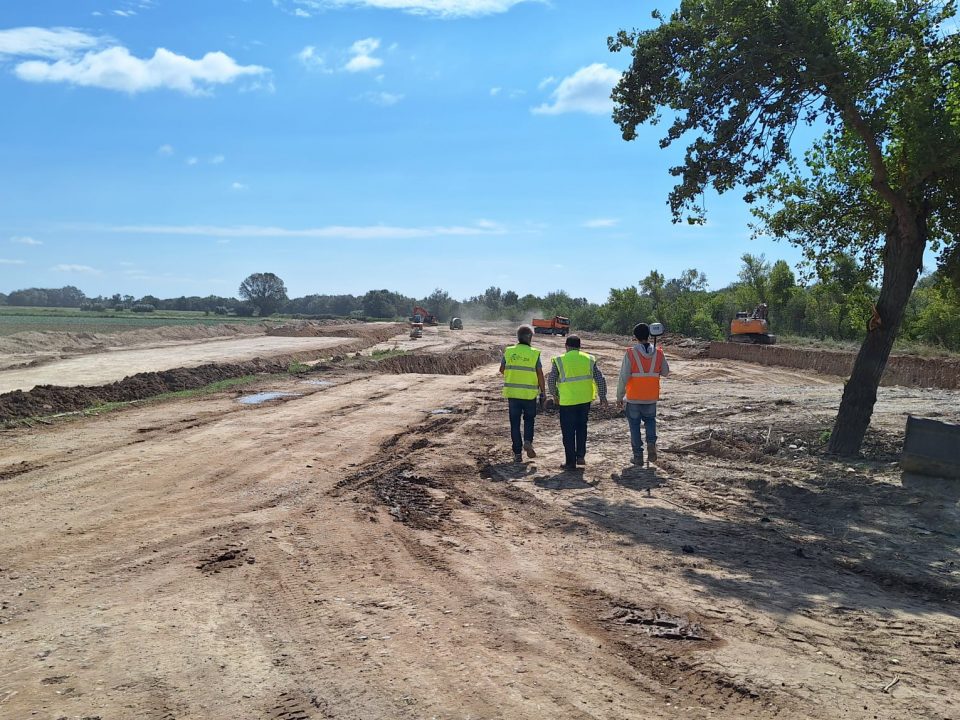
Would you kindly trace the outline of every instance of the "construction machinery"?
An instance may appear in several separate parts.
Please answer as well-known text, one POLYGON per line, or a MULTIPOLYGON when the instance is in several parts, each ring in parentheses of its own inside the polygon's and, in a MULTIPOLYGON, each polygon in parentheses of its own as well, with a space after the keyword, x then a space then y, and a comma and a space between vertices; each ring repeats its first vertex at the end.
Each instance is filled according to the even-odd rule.
POLYGON ((461 318, 455 317, 450 319, 449 326, 450 330, 463 330, 463 323, 461 318))
POLYGON ((550 319, 542 319, 536 318, 531 321, 536 334, 545 334, 565 336, 568 334, 570 326, 569 319, 561 316, 555 316, 550 319))
POLYGON ((415 306, 413 309, 413 316, 415 317, 419 315, 423 324, 427 326, 437 326, 439 323, 436 316, 428 311, 428 310, 420 306, 415 306))
POLYGON ((727 341, 752 344, 775 344, 776 336, 769 333, 769 329, 767 317, 768 313, 768 307, 766 303, 761 303, 753 311, 751 315, 746 312, 737 312, 735 317, 731 322, 730 333, 727 341))

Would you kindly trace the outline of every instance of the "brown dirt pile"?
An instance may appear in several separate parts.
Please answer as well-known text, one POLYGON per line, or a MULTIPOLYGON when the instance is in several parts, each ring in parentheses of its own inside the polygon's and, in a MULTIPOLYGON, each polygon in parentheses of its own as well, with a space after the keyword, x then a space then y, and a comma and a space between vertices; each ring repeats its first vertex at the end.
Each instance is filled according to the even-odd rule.
POLYGON ((369 363, 377 372, 396 374, 412 373, 454 375, 466 375, 482 365, 499 361, 500 351, 493 349, 474 349, 444 354, 413 354, 396 356, 369 363))
MULTIPOLYGON (((845 377, 851 373, 855 357, 853 353, 778 346, 769 346, 732 343, 711 343, 708 357, 718 359, 730 359, 767 365, 774 365, 813 371, 823 374, 845 377)), ((890 356, 880 385, 897 385, 911 387, 935 387, 947 389, 960 389, 960 359, 932 358, 922 358, 910 356, 890 356)))

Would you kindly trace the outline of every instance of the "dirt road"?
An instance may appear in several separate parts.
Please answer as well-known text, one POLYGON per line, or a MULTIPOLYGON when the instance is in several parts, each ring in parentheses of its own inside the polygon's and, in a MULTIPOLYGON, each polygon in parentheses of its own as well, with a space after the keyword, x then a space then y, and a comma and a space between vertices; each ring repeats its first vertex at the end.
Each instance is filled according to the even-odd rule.
MULTIPOLYGON (((496 367, 482 368, 465 377, 335 371, 310 377, 265 380, 261 388, 301 394, 263 405, 243 406, 233 394, 151 405, 48 427, 0 432, 0 717, 193 719, 274 718, 957 718, 960 493, 903 485, 894 463, 907 411, 960 421, 957 392, 883 388, 864 461, 839 463, 818 453, 840 396, 840 380, 728 362, 676 359, 660 414, 662 461, 656 469, 630 469, 625 421, 610 408, 593 413, 586 474, 562 473, 557 417, 538 417, 538 459, 512 465, 496 367)), ((505 328, 480 327, 458 334, 428 330, 430 348, 503 343, 505 328)), ((620 351, 613 343, 592 344, 613 389, 620 351)), ((560 351, 561 339, 537 339, 548 356, 560 351)))

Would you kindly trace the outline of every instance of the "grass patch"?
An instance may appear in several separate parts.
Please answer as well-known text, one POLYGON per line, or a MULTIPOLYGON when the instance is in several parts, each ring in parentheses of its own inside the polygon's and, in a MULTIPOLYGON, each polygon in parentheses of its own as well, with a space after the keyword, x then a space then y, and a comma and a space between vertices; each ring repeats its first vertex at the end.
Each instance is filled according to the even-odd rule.
POLYGON ((198 388, 171 392, 132 401, 113 402, 96 405, 83 411, 83 415, 97 415, 127 407, 133 404, 140 404, 158 402, 177 399, 186 399, 214 394, 225 390, 252 383, 260 378, 256 375, 248 375, 235 378, 230 378, 212 383, 198 388))
POLYGON ((376 360, 382 360, 394 357, 403 356, 408 354, 408 351, 396 348, 386 350, 376 350, 371 353, 371 357, 376 360))
POLYGON ((298 361, 293 361, 288 365, 287 372, 290 374, 297 375, 304 374, 310 371, 313 368, 309 365, 305 364, 298 361))

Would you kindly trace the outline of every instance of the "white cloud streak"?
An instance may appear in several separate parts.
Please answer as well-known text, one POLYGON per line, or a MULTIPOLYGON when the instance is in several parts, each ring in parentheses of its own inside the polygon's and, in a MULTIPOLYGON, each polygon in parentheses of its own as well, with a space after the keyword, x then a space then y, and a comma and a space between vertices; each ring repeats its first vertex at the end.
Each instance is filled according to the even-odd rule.
POLYGON ((26 264, 25 261, 17 259, 10 259, 0 258, 0 265, 22 265, 26 264))
POLYGON ((63 59, 85 50, 89 50, 102 45, 102 40, 75 29, 60 27, 51 28, 29 27, 0 30, 0 56, 6 55, 17 57, 38 57, 52 59, 63 59))
POLYGON ((488 220, 482 220, 473 225, 433 226, 394 226, 384 225, 362 226, 328 226, 313 228, 296 229, 273 226, 222 226, 200 225, 132 225, 83 227, 100 231, 124 234, 184 236, 219 238, 246 238, 251 239, 272 238, 336 239, 359 240, 400 240, 436 237, 463 237, 504 234, 506 230, 502 225, 488 220))
POLYGON ((604 114, 612 111, 611 90, 621 77, 621 72, 600 63, 596 63, 577 70, 574 74, 561 80, 551 94, 552 102, 543 104, 532 109, 532 113, 552 115, 574 112, 581 112, 591 114, 604 114))
POLYGON ((25 245, 30 246, 38 246, 43 244, 42 241, 33 238, 28 236, 14 236, 9 239, 12 243, 25 245))
POLYGON ((598 218, 584 222, 582 226, 585 228, 591 228, 595 229, 602 228, 609 228, 617 226, 619 223, 619 219, 609 218, 598 218))
POLYGON ((340 8, 361 7, 400 11, 418 15, 426 15, 444 18, 476 17, 507 12, 515 6, 524 3, 542 3, 546 0, 294 0, 295 4, 315 11, 340 8))
POLYGON ((80 274, 100 274, 100 271, 90 266, 78 264, 59 264, 50 269, 56 272, 80 274))

